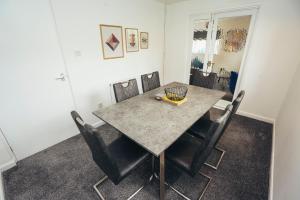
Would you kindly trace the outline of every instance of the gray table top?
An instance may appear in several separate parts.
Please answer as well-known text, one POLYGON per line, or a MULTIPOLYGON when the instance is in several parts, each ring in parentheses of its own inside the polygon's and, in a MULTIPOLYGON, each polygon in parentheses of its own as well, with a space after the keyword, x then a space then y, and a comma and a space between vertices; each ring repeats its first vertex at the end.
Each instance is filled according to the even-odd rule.
POLYGON ((117 129, 137 143, 156 156, 158 156, 172 144, 219 100, 226 94, 223 92, 175 82, 174 82, 167 85, 126 100, 96 111, 93 114, 117 129), (155 100, 154 96, 158 93, 164 92, 164 87, 170 87, 177 85, 184 85, 188 87, 187 102, 179 106, 172 105, 165 102, 155 100))

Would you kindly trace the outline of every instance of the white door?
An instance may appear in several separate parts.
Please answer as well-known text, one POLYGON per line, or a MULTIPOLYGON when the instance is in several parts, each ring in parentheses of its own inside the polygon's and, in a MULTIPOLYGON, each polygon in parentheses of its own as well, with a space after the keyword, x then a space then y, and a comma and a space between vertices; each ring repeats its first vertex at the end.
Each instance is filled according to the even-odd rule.
POLYGON ((0 22, 1 26, 0 49, 0 89, 1 93, 0 102, 0 126, 5 134, 18 160, 26 157, 55 144, 78 133, 74 126, 70 116, 70 111, 74 109, 74 105, 62 55, 57 36, 54 22, 48 0, 28 0, 26 1, 2 1, 0 7, 0 22))
MULTIPOLYGON (((235 90, 233 96, 233 98, 237 96, 240 89, 240 86, 243 74, 244 64, 252 32, 254 27, 255 17, 257 12, 257 8, 248 8, 250 9, 245 9, 227 12, 213 13, 212 18, 213 23, 212 34, 212 40, 211 44, 212 46, 209 53, 208 60, 214 64, 214 69, 208 69, 218 73, 222 67, 226 66, 227 71, 233 71, 238 72, 238 77, 235 90), (220 42, 217 35, 219 27, 223 27, 222 28, 225 35, 228 30, 228 28, 232 29, 236 29, 241 32, 245 29, 245 34, 241 34, 245 36, 245 43, 240 50, 234 51, 234 53, 227 53, 223 51, 219 52, 218 49, 218 42, 220 42), (229 21, 231 25, 228 26, 229 21), (227 30, 225 29, 227 25, 227 30)), ((223 102, 225 107, 231 102, 223 102)))
POLYGON ((213 25, 211 15, 210 13, 204 13, 202 14, 190 17, 190 31, 188 31, 192 34, 188 36, 189 46, 188 48, 189 50, 187 58, 188 61, 186 67, 187 65, 186 73, 188 76, 186 77, 187 83, 189 82, 191 73, 191 68, 198 68, 195 66, 191 65, 191 63, 195 62, 195 59, 203 64, 203 69, 207 69, 207 64, 209 57, 209 48, 211 48, 212 37, 211 37, 213 25), (198 39, 193 39, 196 37, 198 39), (191 52, 189 51, 192 50, 191 52))

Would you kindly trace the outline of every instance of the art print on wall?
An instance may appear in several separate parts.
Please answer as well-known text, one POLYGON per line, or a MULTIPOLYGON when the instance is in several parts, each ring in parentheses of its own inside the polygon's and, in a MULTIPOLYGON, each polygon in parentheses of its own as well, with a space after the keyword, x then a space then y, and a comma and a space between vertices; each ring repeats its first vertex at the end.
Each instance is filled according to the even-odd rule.
POLYGON ((101 39, 102 46, 103 58, 106 59, 120 58, 124 57, 123 38, 122 26, 106 25, 100 24, 101 39))
POLYGON ((143 49, 148 49, 149 40, 149 36, 148 32, 140 32, 140 48, 143 49))
POLYGON ((129 52, 134 52, 139 51, 139 42, 138 33, 138 29, 128 28, 126 28, 125 31, 126 51, 129 52))

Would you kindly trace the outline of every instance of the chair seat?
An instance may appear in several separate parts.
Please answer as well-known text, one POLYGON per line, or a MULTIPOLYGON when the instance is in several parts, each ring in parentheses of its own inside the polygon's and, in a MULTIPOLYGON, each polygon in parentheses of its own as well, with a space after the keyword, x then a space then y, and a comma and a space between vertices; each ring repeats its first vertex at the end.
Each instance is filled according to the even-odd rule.
POLYGON ((205 145, 203 140, 198 139, 193 136, 189 134, 185 134, 177 140, 172 146, 167 149, 166 153, 166 157, 169 161, 174 162, 177 166, 181 168, 188 173, 193 176, 195 172, 192 172, 192 163, 197 152, 201 151, 201 149, 205 150, 205 145))
POLYGON ((188 131, 188 132, 195 136, 199 138, 205 139, 205 138, 209 137, 210 132, 208 131, 211 126, 214 122, 212 120, 205 118, 200 118, 188 131))
POLYGON ((116 162, 117 165, 120 172, 121 178, 122 179, 130 172, 135 168, 138 166, 146 159, 150 156, 150 153, 148 152, 125 136, 120 136, 120 137, 113 141, 108 147, 109 152, 116 162))

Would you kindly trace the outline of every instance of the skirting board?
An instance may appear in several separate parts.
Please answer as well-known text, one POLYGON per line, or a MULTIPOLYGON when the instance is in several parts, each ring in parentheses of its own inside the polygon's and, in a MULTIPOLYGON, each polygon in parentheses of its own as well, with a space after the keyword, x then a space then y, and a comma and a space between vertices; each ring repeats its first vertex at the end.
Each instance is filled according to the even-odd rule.
POLYGON ((0 171, 0 200, 5 200, 4 188, 2 178, 3 178, 2 175, 2 171, 0 171))
POLYGON ((5 196, 3 183, 3 179, 2 172, 11 168, 17 165, 16 164, 16 163, 14 159, 11 160, 4 164, 0 166, 0 200, 5 200, 5 196))
POLYGON ((238 113, 239 115, 247 117, 261 121, 273 124, 274 126, 275 122, 275 119, 270 118, 262 116, 257 115, 252 113, 250 113, 243 111, 237 111, 237 115, 238 113))
POLYGON ((2 171, 0 172, 5 171, 17 165, 16 164, 16 163, 14 159, 11 160, 4 164, 0 166, 0 171, 2 171))
POLYGON ((272 144, 272 152, 271 159, 270 176, 269 181, 270 185, 269 186, 269 198, 267 199, 272 200, 273 200, 274 184, 274 169, 275 159, 274 161, 275 157, 275 146, 276 130, 276 121, 274 121, 273 126, 272 144))
MULTIPOLYGON (((237 113, 239 115, 254 119, 265 122, 270 123, 274 125, 275 123, 275 119, 270 118, 258 115, 244 111, 238 110, 237 113)), ((226 107, 221 107, 217 105, 217 107, 216 105, 213 107, 219 109, 224 110, 225 108, 226 107)))

